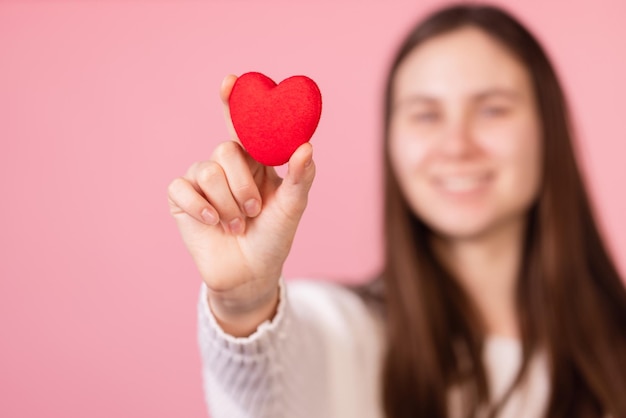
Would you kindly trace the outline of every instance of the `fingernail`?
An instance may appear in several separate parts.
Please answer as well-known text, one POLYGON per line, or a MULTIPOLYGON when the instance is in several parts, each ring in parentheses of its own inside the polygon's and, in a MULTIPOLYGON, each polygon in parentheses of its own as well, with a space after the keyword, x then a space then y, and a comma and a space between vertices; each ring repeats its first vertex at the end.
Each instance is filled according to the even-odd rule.
POLYGON ((244 209, 247 216, 252 217, 257 215, 259 211, 260 207, 258 200, 254 199, 248 199, 244 204, 244 209))
POLYGON ((202 210, 201 215, 201 216, 205 222, 211 225, 213 225, 217 224, 218 220, 216 216, 209 210, 206 208, 202 210))
POLYGON ((236 235, 242 232, 243 230, 243 224, 240 218, 236 218, 231 221, 230 221, 228 225, 231 232, 236 235))
POLYGON ((310 167, 313 161, 313 156, 312 147, 309 153, 307 159, 305 162, 304 167, 306 168, 310 167))

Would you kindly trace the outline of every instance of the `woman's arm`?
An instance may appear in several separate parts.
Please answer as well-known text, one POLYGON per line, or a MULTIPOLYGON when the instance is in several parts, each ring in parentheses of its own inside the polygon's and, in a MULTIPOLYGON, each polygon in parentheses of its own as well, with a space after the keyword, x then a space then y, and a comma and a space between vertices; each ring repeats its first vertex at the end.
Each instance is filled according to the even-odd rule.
POLYGON ((276 314, 273 319, 264 322, 249 337, 237 338, 225 333, 219 326, 206 303, 206 289, 203 285, 199 303, 199 337, 206 400, 211 418, 264 417, 281 418, 346 417, 373 418, 381 416, 378 383, 382 339, 379 326, 357 296, 337 284, 308 281, 295 281, 287 283, 281 278, 279 302, 276 314))

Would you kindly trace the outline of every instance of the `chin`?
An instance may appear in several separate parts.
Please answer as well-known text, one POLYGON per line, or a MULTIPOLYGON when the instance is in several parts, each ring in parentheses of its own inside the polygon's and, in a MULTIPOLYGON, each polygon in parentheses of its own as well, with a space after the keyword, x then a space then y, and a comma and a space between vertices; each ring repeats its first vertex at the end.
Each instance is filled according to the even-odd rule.
POLYGON ((480 210, 476 210, 461 212, 455 211, 448 213, 444 210, 434 211, 430 211, 430 217, 428 214, 418 215, 427 226, 431 229, 433 233, 443 238, 464 240, 475 239, 485 236, 495 229, 500 223, 498 217, 481 207, 480 210))
POLYGON ((476 240, 487 235, 490 228, 480 225, 469 225, 432 225, 431 228, 433 233, 445 239, 452 240, 476 240))
POLYGON ((489 216, 483 213, 483 217, 458 217, 455 219, 445 218, 447 219, 431 219, 429 220, 422 218, 431 229, 435 235, 447 240, 470 241, 475 241, 487 238, 517 230, 524 223, 525 217, 525 212, 513 213, 489 216))

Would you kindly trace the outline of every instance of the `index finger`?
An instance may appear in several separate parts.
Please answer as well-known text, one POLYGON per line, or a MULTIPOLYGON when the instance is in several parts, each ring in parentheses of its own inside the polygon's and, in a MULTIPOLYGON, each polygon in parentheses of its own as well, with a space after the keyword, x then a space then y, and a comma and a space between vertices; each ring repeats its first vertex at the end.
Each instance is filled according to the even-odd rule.
POLYGON ((231 139, 241 144, 234 127, 230 113, 229 106, 229 99, 233 86, 237 79, 237 75, 229 74, 223 80, 220 89, 220 97, 222 101, 225 120, 229 134, 231 139))

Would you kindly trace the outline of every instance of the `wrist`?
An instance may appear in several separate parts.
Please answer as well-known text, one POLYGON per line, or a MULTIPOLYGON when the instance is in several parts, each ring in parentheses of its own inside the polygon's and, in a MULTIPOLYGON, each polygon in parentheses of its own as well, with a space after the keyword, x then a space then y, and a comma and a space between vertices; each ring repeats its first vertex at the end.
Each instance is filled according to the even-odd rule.
POLYGON ((218 292, 213 292, 209 290, 207 293, 207 302, 218 324, 224 332, 235 337, 246 337, 254 333, 260 324, 267 320, 271 319, 275 316, 279 302, 280 296, 280 289, 277 284, 270 291, 260 295, 252 301, 247 301, 243 302, 218 292))

